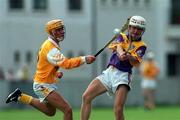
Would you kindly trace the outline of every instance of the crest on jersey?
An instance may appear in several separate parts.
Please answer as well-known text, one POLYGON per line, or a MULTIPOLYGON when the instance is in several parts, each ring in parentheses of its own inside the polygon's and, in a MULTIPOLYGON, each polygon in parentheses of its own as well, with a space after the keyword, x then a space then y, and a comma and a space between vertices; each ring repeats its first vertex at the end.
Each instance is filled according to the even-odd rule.
POLYGON ((136 52, 139 57, 142 57, 143 55, 143 51, 141 50, 139 50, 136 52))

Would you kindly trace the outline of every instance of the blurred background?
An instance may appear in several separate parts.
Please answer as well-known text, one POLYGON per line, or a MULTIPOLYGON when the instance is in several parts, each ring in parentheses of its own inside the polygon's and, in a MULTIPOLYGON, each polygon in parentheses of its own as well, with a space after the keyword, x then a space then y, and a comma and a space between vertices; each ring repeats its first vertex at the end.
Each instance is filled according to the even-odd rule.
MULTIPOLYGON (((120 28, 125 23, 127 18, 134 15, 139 15, 144 17, 147 21, 146 31, 143 37, 143 39, 148 46, 148 51, 153 51, 155 54, 155 58, 161 71, 158 77, 158 88, 156 94, 156 103, 160 105, 180 105, 180 42, 180 0, 0 0, 0 80, 0 109, 9 108, 24 108, 28 107, 21 104, 5 104, 5 99, 7 95, 17 87, 26 92, 36 97, 33 92, 32 87, 33 77, 36 67, 36 56, 40 46, 47 37, 47 35, 44 29, 47 21, 54 19, 61 19, 64 21, 66 28, 66 38, 61 44, 62 51, 66 57, 71 57, 90 54, 95 54, 106 42, 110 40, 113 35, 113 30, 116 28, 120 28)), ((64 75, 59 84, 61 94, 66 98, 73 107, 79 108, 81 103, 81 96, 83 92, 92 79, 102 72, 106 67, 110 54, 109 50, 105 50, 97 59, 96 62, 90 65, 85 65, 79 68, 71 70, 62 70, 64 75)), ((139 74, 138 68, 134 69, 133 86, 132 90, 129 94, 127 102, 127 106, 143 106, 143 99, 140 86, 141 77, 139 74)), ((105 94, 96 98, 93 105, 99 107, 113 107, 113 100, 105 94)))

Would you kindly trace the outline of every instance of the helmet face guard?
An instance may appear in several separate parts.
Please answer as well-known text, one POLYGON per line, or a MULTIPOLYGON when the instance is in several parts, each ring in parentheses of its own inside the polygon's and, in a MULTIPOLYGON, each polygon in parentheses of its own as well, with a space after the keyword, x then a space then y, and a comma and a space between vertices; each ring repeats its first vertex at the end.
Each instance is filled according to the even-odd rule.
POLYGON ((64 40, 65 36, 65 31, 66 33, 65 26, 60 27, 62 28, 53 29, 51 32, 51 35, 50 36, 55 39, 59 41, 59 42, 64 40))

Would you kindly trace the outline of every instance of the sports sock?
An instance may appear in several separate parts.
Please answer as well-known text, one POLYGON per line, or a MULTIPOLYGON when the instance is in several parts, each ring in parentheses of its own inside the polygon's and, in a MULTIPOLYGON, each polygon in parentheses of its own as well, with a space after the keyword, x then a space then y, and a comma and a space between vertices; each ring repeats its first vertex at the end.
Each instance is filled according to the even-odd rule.
POLYGON ((18 98, 18 102, 19 101, 25 104, 30 104, 33 98, 32 96, 22 93, 20 97, 18 98))

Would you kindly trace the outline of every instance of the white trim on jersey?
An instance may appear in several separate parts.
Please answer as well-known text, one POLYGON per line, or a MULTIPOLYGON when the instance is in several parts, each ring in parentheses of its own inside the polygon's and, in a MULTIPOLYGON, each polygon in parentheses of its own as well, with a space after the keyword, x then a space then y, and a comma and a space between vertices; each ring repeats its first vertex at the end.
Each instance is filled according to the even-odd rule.
POLYGON ((50 50, 47 55, 47 58, 50 63, 56 66, 57 65, 63 62, 66 58, 60 51, 59 49, 55 48, 54 48, 50 50))

